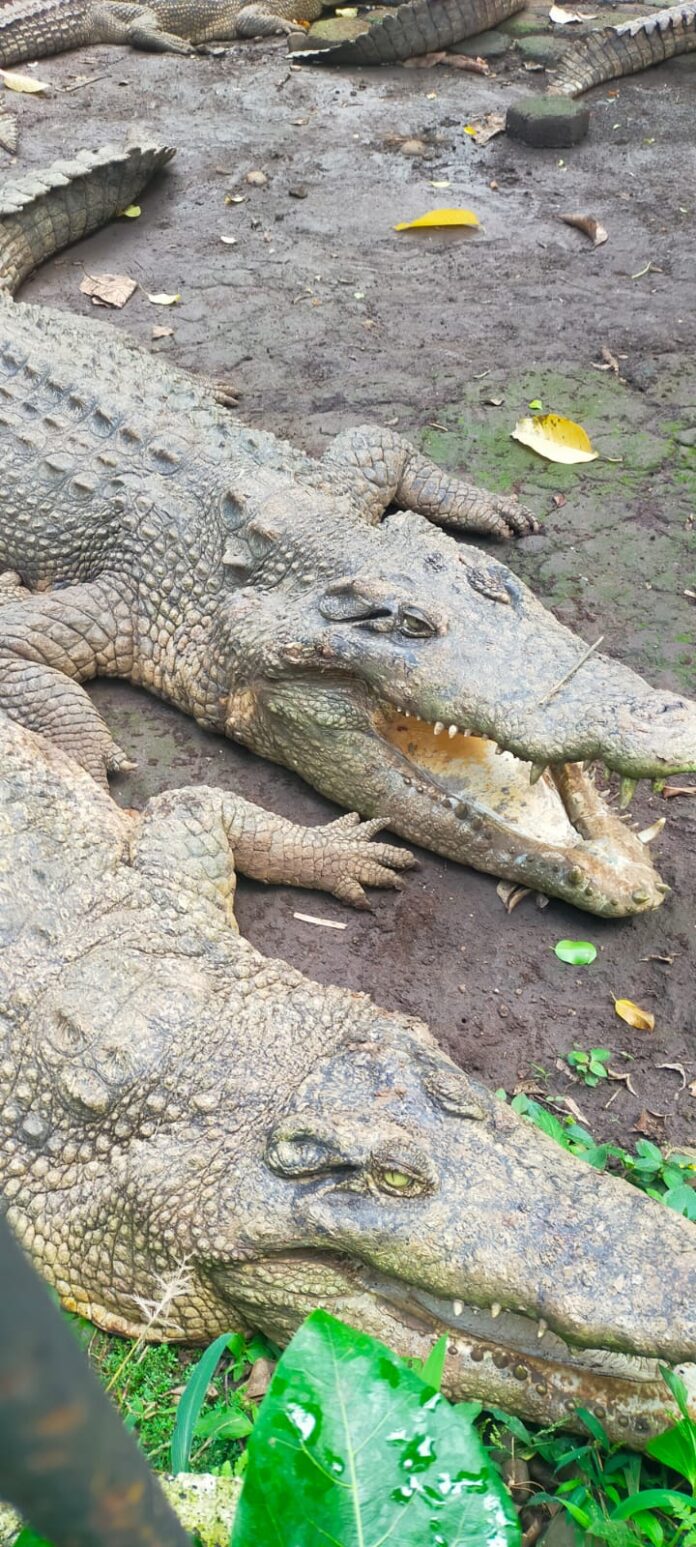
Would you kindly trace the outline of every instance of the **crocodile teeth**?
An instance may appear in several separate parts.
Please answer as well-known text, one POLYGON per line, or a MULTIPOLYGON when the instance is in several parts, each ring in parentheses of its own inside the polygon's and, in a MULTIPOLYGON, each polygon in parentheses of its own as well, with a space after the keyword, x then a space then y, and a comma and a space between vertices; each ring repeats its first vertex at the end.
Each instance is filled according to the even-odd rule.
POLYGON ((456 724, 450 724, 448 730, 448 735, 450 739, 454 737, 458 732, 458 728, 456 724))
POLYGON ((538 1322, 537 1339, 542 1340, 548 1328, 548 1323, 542 1318, 538 1322))
POLYGON ((444 726, 443 722, 436 721, 433 727, 433 734, 438 737, 444 730, 444 726))
POLYGON ((495 1319, 500 1316, 502 1308, 500 1302, 493 1302, 490 1308, 490 1314, 493 1319, 495 1319))
POLYGON ((533 763, 530 767, 530 784, 534 785, 537 783, 544 773, 547 765, 543 763, 533 763))
POLYGON ((622 777, 620 782, 619 801, 620 810, 625 810, 631 802, 637 787, 638 780, 628 777, 622 777))
POLYGON ((463 1301, 455 1299, 452 1303, 452 1307, 453 1313, 456 1317, 460 1317, 463 1313, 464 1309, 463 1301))

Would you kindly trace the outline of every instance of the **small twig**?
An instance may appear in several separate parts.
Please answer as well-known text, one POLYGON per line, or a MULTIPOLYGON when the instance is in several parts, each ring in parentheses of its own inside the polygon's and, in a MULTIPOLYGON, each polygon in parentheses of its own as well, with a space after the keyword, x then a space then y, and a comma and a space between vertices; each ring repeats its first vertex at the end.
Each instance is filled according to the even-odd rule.
POLYGON ((590 656, 603 642, 604 636, 599 636, 597 640, 587 647, 577 661, 551 689, 535 704, 533 708, 539 708, 545 705, 577 672, 583 666, 590 656))
POLYGON ((79 80, 72 85, 66 86, 59 89, 65 94, 75 92, 99 81, 106 78, 107 71, 97 75, 79 80))

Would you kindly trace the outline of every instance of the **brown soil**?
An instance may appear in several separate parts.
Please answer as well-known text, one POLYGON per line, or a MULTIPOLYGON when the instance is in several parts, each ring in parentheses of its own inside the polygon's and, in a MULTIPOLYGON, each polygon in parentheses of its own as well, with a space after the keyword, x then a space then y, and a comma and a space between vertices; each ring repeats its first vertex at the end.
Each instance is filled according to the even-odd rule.
MULTIPOLYGON (((182 365, 236 382, 242 415, 319 453, 339 428, 366 418, 393 423, 416 439, 471 400, 472 381, 487 370, 506 386, 499 445, 526 404, 512 385, 524 372, 543 399, 553 371, 603 389, 608 379, 590 370, 604 343, 627 358, 615 399, 642 449, 649 441, 653 411, 667 422, 696 423, 696 379, 687 362, 693 343, 693 58, 595 95, 590 138, 573 152, 535 152, 500 137, 481 150, 462 131, 464 124, 544 81, 511 55, 486 79, 443 68, 343 74, 289 67, 282 42, 236 46, 221 58, 184 60, 101 49, 41 62, 37 74, 57 87, 48 99, 12 97, 23 122, 20 166, 38 166, 57 153, 118 137, 140 116, 179 149, 173 170, 143 197, 143 216, 108 229, 47 267, 24 289, 25 298, 90 312, 78 287, 84 271, 129 273, 143 286, 126 308, 107 319, 182 365), (392 225, 441 203, 475 208, 483 231, 402 240, 392 225), (556 218, 567 209, 595 213, 610 230, 610 242, 598 250, 556 218), (181 303, 168 311, 149 304, 145 292, 180 292, 181 303), (403 155, 394 136, 425 141, 425 156, 403 155), (254 168, 268 176, 265 188, 244 182, 254 168), (152 327, 171 326, 175 335, 152 343, 152 327), (229 192, 244 194, 245 203, 225 205, 229 192)), ((424 1016, 455 1058, 490 1084, 512 1090, 522 1081, 573 1097, 597 1133, 632 1145, 639 1114, 649 1108, 657 1139, 696 1143, 696 1013, 694 1009, 696 800, 665 802, 641 792, 636 803, 640 826, 668 814, 660 867, 675 891, 659 913, 624 923, 604 923, 553 902, 541 913, 530 899, 506 917, 492 880, 425 854, 404 895, 375 897, 373 915, 350 914, 328 898, 240 883, 238 912, 242 929, 265 953, 281 955, 315 977, 367 989, 379 1002, 424 1016), (614 1050, 613 1068, 630 1075, 635 1094, 619 1081, 588 1092, 556 1067, 564 1052, 597 1044, 614 1050), (574 970, 555 959, 552 945, 563 935, 592 939, 600 949, 594 966, 574 970), (657 1015, 654 1034, 634 1032, 614 1018, 611 994, 627 995, 657 1015), (342 932, 301 923, 296 910, 345 922, 342 932)), ((664 684, 681 687, 693 661, 693 604, 682 599, 691 582, 675 556, 669 579, 646 594, 651 574, 623 541, 611 555, 597 538, 597 486, 541 478, 535 475, 546 535, 508 555, 568 622, 664 684), (648 648, 643 628, 659 617, 660 653, 648 648), (553 506, 550 489, 566 489, 566 506, 553 506)), ((119 741, 140 760, 137 772, 118 786, 117 798, 135 805, 166 784, 218 781, 309 823, 334 812, 294 776, 204 734, 183 717, 122 685, 100 684, 94 692, 119 741)), ((634 480, 617 484, 600 513, 608 541, 627 510, 640 539, 682 542, 694 495, 682 479, 665 492, 664 461, 640 462, 634 480)))

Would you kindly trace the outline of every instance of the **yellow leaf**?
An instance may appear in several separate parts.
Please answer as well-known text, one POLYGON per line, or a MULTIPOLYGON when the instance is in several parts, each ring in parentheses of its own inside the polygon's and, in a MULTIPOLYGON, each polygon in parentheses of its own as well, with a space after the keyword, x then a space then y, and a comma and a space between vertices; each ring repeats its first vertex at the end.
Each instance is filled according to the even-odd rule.
POLYGON ((519 420, 511 436, 550 461, 566 464, 588 462, 597 458, 598 453, 593 450, 591 442, 585 430, 578 424, 557 414, 549 413, 519 420))
POLYGON ((620 1019, 635 1029, 646 1031, 653 1031, 655 1026, 655 1018, 651 1013, 644 1010, 629 999, 614 999, 615 1012, 620 1019))
POLYGON ((33 77, 10 71, 0 70, 0 78, 6 88, 19 93, 32 94, 38 94, 49 90, 48 84, 33 77))
POLYGON ((163 306, 170 306, 175 304, 181 300, 180 294, 170 294, 162 293, 148 294, 148 300, 153 304, 163 306))
POLYGON ((398 224, 393 229, 397 231, 402 231, 425 228, 460 227, 478 227, 480 223, 477 216, 469 210, 444 208, 430 211, 412 221, 398 224))
POLYGON ((465 125, 463 131, 464 133, 475 138, 477 133, 475 126, 471 125, 465 125))
POLYGON ((132 219, 137 218, 141 215, 141 206, 134 204, 123 209, 120 213, 121 218, 128 218, 132 219))

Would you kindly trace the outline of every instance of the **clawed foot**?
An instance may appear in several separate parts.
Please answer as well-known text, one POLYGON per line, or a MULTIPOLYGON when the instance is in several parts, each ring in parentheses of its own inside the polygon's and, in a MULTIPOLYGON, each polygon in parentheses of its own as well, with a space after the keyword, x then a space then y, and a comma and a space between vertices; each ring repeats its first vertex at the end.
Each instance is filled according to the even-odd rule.
POLYGON ((325 844, 325 852, 322 856, 320 885, 342 901, 362 910, 370 909, 370 903, 363 889, 365 886, 403 888, 403 882, 398 872, 415 867, 417 862, 414 856, 408 851, 389 844, 372 842, 373 837, 387 825, 381 818, 362 821, 357 813, 350 813, 321 829, 325 844))
POLYGON ((501 538, 522 537, 535 534, 540 530, 538 521, 527 508, 520 504, 516 496, 507 496, 489 495, 488 499, 493 513, 492 534, 501 538))

